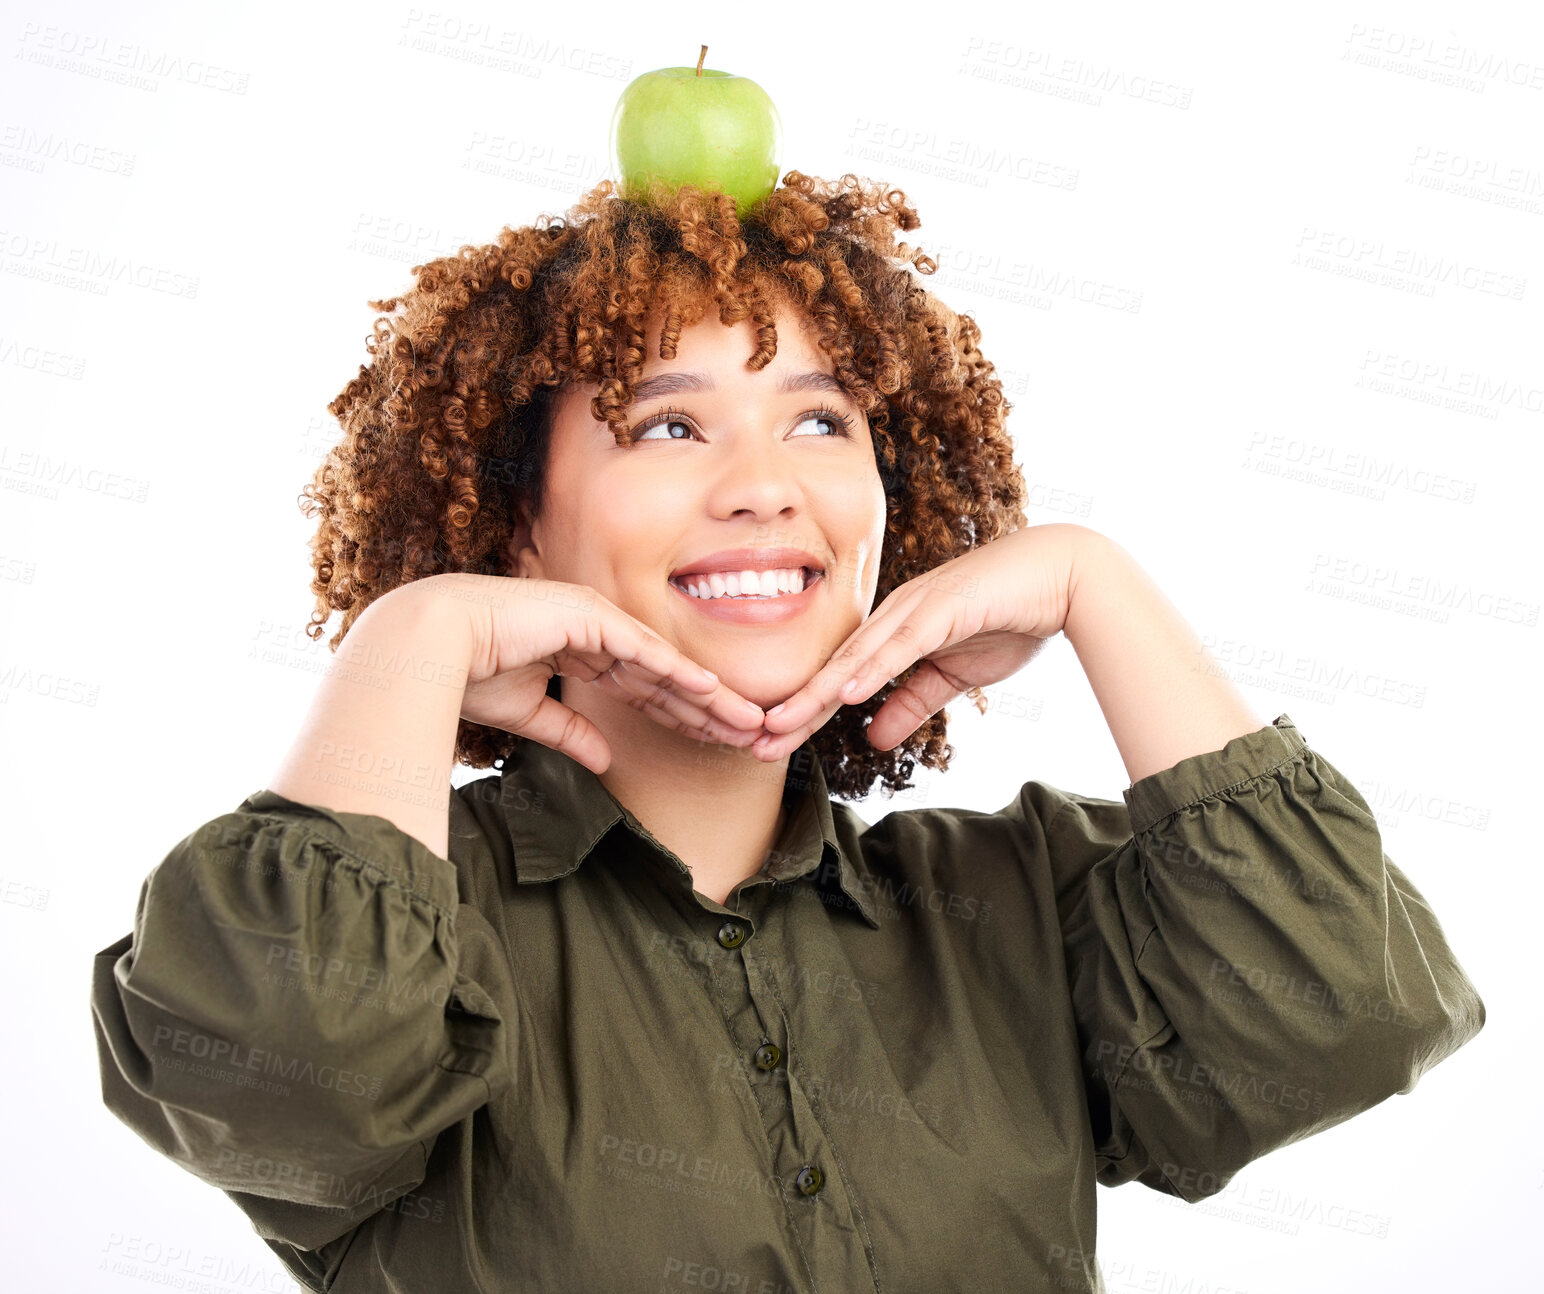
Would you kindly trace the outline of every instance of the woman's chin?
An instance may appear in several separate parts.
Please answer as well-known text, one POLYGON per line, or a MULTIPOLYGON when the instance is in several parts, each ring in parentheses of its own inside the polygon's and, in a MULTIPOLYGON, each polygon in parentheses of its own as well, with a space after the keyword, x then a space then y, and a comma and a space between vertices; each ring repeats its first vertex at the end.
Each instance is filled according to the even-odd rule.
POLYGON ((733 663, 726 661, 716 665, 705 660, 701 663, 716 673, 723 685, 766 711, 789 699, 809 681, 809 675, 802 676, 789 672, 785 666, 769 666, 764 669, 749 668, 744 661, 733 663))

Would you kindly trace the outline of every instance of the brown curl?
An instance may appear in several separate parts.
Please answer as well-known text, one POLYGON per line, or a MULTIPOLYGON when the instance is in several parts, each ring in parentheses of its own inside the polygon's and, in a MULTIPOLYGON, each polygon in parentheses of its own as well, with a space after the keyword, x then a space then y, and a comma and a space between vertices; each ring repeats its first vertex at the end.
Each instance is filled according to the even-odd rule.
MULTIPOLYGON (((962 553, 1025 526, 1025 486, 1005 424, 1009 404, 971 315, 954 313, 917 281, 937 264, 894 237, 921 224, 903 192, 846 175, 837 183, 788 171, 777 189, 738 218, 732 198, 687 187, 625 198, 605 179, 565 212, 413 268, 416 284, 399 297, 367 303, 381 314, 365 344, 373 358, 328 406, 344 432, 303 491, 302 512, 321 518, 311 544, 316 606, 306 633, 317 639, 335 610, 343 622, 328 644, 334 652, 357 617, 376 598, 411 581, 452 571, 504 576, 517 501, 542 510, 551 395, 566 384, 597 384, 592 410, 627 445, 626 415, 645 360, 645 321, 663 311, 659 358, 671 359, 680 333, 715 307, 722 324, 750 320, 758 344, 746 367, 758 371, 775 356, 777 306, 789 306, 809 324, 835 375, 867 414, 888 508, 875 607, 898 587, 962 553)), ((864 736, 867 723, 916 665, 868 699, 842 708, 810 738, 833 796, 862 799, 878 778, 888 795, 909 788, 916 761, 942 771, 950 765, 945 708, 892 751, 875 751, 864 736)), ((524 737, 461 719, 454 758, 474 768, 498 767, 524 737)), ((558 676, 547 691, 561 699, 558 676)))

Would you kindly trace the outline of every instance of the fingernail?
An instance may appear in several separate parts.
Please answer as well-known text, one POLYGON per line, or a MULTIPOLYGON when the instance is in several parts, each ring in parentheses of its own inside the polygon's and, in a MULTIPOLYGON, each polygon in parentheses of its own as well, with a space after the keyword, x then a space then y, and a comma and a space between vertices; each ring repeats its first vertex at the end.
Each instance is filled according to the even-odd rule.
POLYGON ((769 717, 778 713, 784 709, 786 703, 780 703, 765 713, 769 716, 769 717))

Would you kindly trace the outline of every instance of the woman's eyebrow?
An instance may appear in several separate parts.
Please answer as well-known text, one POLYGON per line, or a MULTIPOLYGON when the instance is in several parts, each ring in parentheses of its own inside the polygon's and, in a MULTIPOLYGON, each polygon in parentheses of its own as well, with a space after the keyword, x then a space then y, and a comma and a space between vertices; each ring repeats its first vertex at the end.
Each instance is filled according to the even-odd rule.
MULTIPOLYGON (((710 375, 696 372, 682 372, 657 375, 638 383, 632 399, 636 403, 679 392, 712 391, 717 389, 710 375)), ((850 400, 851 395, 833 375, 814 371, 807 372, 784 374, 776 388, 779 394, 803 391, 819 391, 850 400)))

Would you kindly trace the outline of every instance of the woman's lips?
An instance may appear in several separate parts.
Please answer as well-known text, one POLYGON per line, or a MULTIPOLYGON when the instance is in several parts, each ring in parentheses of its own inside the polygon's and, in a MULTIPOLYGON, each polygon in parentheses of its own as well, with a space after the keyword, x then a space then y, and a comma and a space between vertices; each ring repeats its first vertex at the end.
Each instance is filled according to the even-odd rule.
POLYGON ((750 597, 701 599, 692 595, 673 581, 666 581, 684 600, 703 614, 726 623, 761 625, 778 623, 797 616, 809 605, 813 591, 824 582, 824 574, 814 574, 799 593, 786 593, 770 597, 750 597))

